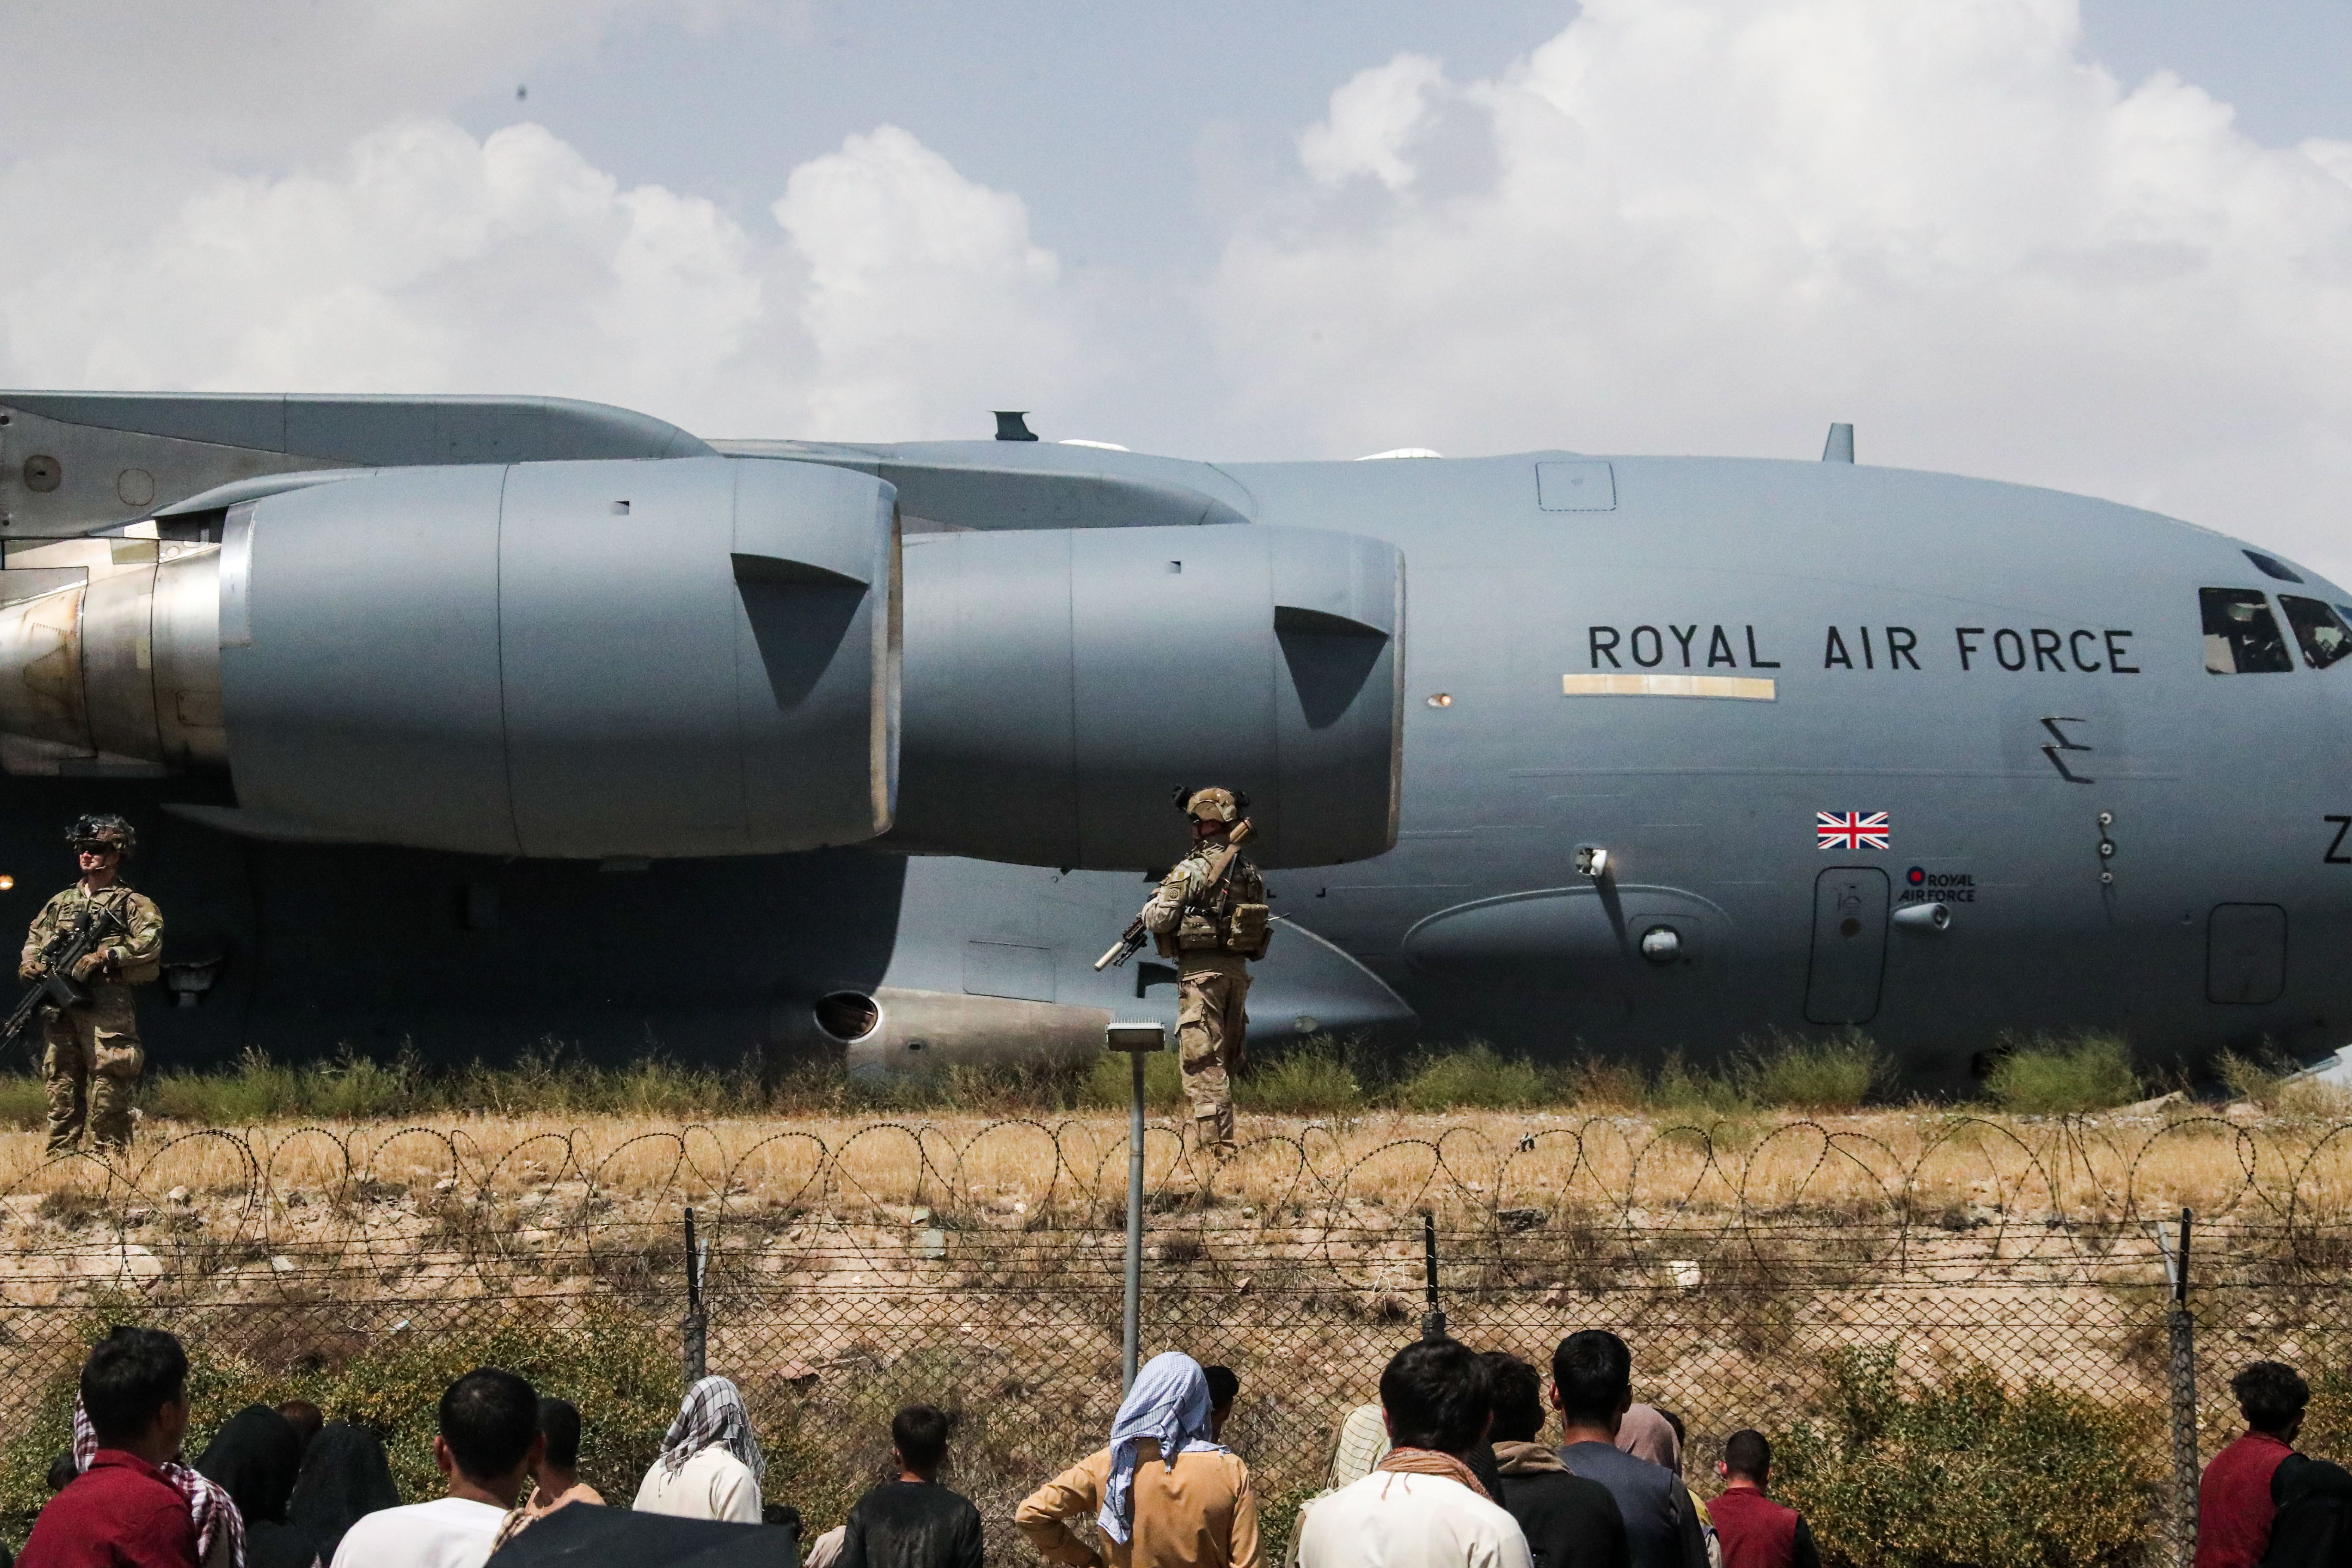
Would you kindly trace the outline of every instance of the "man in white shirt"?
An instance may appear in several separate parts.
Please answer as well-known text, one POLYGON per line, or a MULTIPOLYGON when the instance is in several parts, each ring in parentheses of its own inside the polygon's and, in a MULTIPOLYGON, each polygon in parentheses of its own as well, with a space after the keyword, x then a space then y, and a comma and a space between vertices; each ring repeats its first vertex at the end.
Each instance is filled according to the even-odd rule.
POLYGON ((1463 1456, 1485 1438, 1490 1416, 1488 1374, 1478 1355, 1456 1342, 1444 1341, 1412 1345, 1391 1359, 1379 1384, 1384 1420, 1394 1447, 1369 1476, 1317 1500, 1301 1525, 1300 1568, 1531 1568, 1530 1551, 1518 1524, 1483 1488, 1463 1456))
POLYGON ((710 1375, 692 1385, 665 1437, 662 1450, 647 1471, 633 1505, 635 1510, 695 1519, 759 1524, 762 1520, 761 1483, 765 1474, 765 1461, 737 1385, 723 1376, 710 1375))
POLYGON ((446 1390, 439 1405, 439 1431, 433 1445, 434 1459, 445 1480, 448 1495, 429 1502, 383 1510, 362 1518, 344 1534, 331 1568, 481 1568, 489 1557, 496 1534, 541 1451, 537 1394, 526 1379, 497 1368, 479 1368, 462 1376, 446 1390))

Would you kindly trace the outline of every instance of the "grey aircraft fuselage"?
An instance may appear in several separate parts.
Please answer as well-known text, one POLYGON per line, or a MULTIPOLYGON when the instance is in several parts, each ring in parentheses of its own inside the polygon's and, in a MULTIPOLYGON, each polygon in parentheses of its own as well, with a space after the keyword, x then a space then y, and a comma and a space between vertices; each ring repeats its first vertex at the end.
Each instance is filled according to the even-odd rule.
MULTIPOLYGON (((1555 456, 1231 467, 1266 522, 1367 531, 1402 548, 1410 575, 1402 807, 1397 847, 1369 861, 1269 877, 1285 923, 1328 940, 1389 983, 1433 1037, 1474 1036, 1538 1054, 1721 1053, 1774 1031, 1866 1028, 1916 1083, 1956 1085, 2000 1035, 2118 1030, 2146 1054, 2197 1059, 2221 1045, 2315 1052, 2352 1020, 2352 975, 2338 957, 2352 931, 2351 668, 2315 668, 2278 608, 2278 594, 2332 607, 2352 597, 2298 566, 2299 584, 2267 574, 2235 540, 2137 510, 2038 489, 1841 463, 1555 456), (2210 670, 2201 594, 2211 588, 2259 597, 2278 637, 2262 668, 2210 670), (1538 468, 1601 487, 1614 507, 1546 510, 1538 468), (1659 925, 1677 937, 1668 962, 1645 959, 1640 939, 1659 925), (1602 879, 1579 874, 1580 845, 1609 851, 1602 879), (1876 825, 1879 833, 1824 833, 1823 816, 1876 825)), ((1087 943, 1128 910, 1139 885, 1114 879, 1084 920, 1052 935, 1060 996, 1076 1000, 1087 943)), ((1253 1025, 1305 1026, 1256 996, 1253 1025)))
MULTIPOLYGON (((1402 713, 1393 848, 1347 863, 1270 871, 1278 932, 1250 1002, 1255 1042, 1361 1029, 1476 1038, 1538 1055, 1725 1054, 1769 1033, 1865 1029, 1920 1087, 1955 1087, 2000 1036, 2115 1029, 2147 1056, 2196 1059, 2224 1045, 2316 1054, 2352 1021, 2352 981, 2337 956, 2352 931, 2352 795, 2345 766, 2352 674, 2334 668, 2352 595, 2230 538, 2132 508, 2021 486, 1843 463, 1534 454, 1472 459, 1205 466, 1093 449, 975 442, 851 447, 742 442, 716 450, 895 475, 910 588, 961 532, 1119 524, 1054 513, 1055 499, 1102 479, 1218 498, 1210 526, 1335 531, 1392 544, 1404 560, 1402 713), (922 478, 1018 471, 1047 500, 928 519, 922 478)), ((496 1054, 551 1037, 607 1056, 652 1047, 703 1060, 845 1040, 853 1066, 908 1067, 1046 1046, 1075 1054, 1109 1016, 1174 1019, 1173 972, 1146 955, 1123 971, 1090 967, 1143 899, 1153 867, 1079 871, 926 853, 903 832, 864 847, 604 864, 303 842, 228 829, 236 783, 69 769, 6 782, 0 916, 24 921, 68 873, 58 829, 82 809, 128 810, 150 841, 132 879, 163 903, 177 955, 204 968, 202 1001, 152 1020, 160 1058, 219 1058, 248 1044, 294 1055, 412 1040, 430 1055, 496 1054)), ((911 670, 929 634, 910 612, 906 654, 911 670)), ((1185 841, 1169 810, 1166 857, 1185 841)))

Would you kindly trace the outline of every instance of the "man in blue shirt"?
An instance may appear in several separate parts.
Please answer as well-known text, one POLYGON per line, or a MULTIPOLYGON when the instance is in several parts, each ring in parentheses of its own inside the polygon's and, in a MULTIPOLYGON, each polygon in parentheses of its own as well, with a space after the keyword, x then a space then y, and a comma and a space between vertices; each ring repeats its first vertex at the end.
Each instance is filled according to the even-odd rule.
POLYGON ((1560 1413, 1563 1440, 1559 1458, 1572 1473, 1599 1482, 1613 1495, 1624 1522, 1632 1568, 1708 1568, 1704 1538, 1680 1479, 1664 1467, 1619 1450, 1613 1443, 1621 1422, 1632 1403, 1630 1351, 1617 1335, 1604 1331, 1588 1329, 1562 1340, 1554 1353, 1552 1401, 1560 1413))

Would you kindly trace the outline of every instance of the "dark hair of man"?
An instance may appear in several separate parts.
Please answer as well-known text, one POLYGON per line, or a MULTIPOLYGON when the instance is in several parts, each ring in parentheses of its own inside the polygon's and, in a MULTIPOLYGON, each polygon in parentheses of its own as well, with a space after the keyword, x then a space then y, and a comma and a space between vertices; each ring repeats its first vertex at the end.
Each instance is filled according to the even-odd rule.
POLYGON ((1760 1487, 1768 1482, 1771 1453, 1769 1439, 1754 1429, 1740 1429, 1725 1440, 1724 1465, 1730 1477, 1748 1480, 1760 1487))
POLYGON ((53 1494, 61 1490, 77 1478, 80 1471, 74 1452, 69 1448, 59 1453, 50 1463, 45 1478, 47 1490, 53 1494))
POLYGON ((1541 1376, 1535 1367, 1509 1352, 1487 1352, 1481 1356, 1488 1376, 1494 1425, 1489 1436, 1494 1442, 1533 1442, 1541 1433, 1547 1417, 1541 1396, 1541 1376))
POLYGON ((1481 1440, 1489 1416, 1490 1388, 1486 1369, 1478 1355, 1455 1341, 1417 1342, 1398 1352, 1386 1366, 1380 1382, 1381 1402, 1388 1416, 1396 1447, 1422 1448, 1459 1455, 1481 1440))
POLYGON ((1622 1339, 1608 1331, 1586 1330, 1567 1336, 1556 1349, 1552 1363, 1553 1377, 1559 1392, 1563 1418, 1570 1423, 1605 1426, 1621 1413, 1621 1405, 1630 1393, 1631 1354, 1622 1339))
POLYGON ((1237 1395, 1240 1384, 1239 1377, 1228 1366, 1214 1364, 1202 1368, 1213 1408, 1221 1409, 1230 1408, 1237 1395))
POLYGON ((892 1441, 905 1468, 928 1477, 937 1468, 946 1454, 950 1423, 945 1413, 931 1405, 917 1405, 904 1407, 896 1414, 891 1424, 892 1441))
POLYGON ((79 1377, 83 1404, 100 1447, 119 1449, 132 1447, 147 1435, 163 1405, 183 1397, 189 1363, 178 1340, 168 1332, 123 1325, 113 1330, 93 1348, 79 1377))
POLYGON ((307 1400, 292 1399, 277 1405, 278 1413, 286 1417, 296 1429, 306 1450, 323 1427, 323 1415, 318 1405, 307 1400))
POLYGON ((539 1430, 546 1438, 545 1459, 548 1464, 558 1468, 569 1470, 577 1468, 582 1424, 579 1410, 570 1402, 556 1397, 541 1397, 538 1406, 539 1430))
POLYGON ((449 1384, 438 1405, 438 1431, 465 1479, 482 1485, 510 1475, 523 1463, 540 1429, 539 1398, 528 1380, 499 1368, 477 1368, 449 1384))
POLYGON ((2231 1379, 2230 1386, 2250 1427, 2274 1436, 2283 1434, 2301 1418, 2311 1396, 2306 1383, 2294 1369, 2277 1362, 2261 1361, 2251 1363, 2231 1379))

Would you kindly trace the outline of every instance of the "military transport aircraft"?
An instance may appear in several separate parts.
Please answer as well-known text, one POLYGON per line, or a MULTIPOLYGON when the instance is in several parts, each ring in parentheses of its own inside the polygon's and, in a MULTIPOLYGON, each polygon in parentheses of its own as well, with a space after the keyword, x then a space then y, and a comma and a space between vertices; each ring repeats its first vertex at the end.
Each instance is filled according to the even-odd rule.
POLYGON ((2351 594, 2241 541, 2121 505, 1995 482, 1855 465, 1846 426, 1819 462, 1610 457, 1557 451, 1465 459, 1213 464, 1038 440, 1011 414, 992 441, 871 445, 708 440, 628 411, 562 400, 144 395, 0 392, 0 917, 23 921, 69 872, 60 832, 82 810, 121 810, 143 835, 133 877, 167 911, 170 1010, 150 1022, 160 1060, 414 1044, 430 1057, 498 1054, 551 1037, 607 1057, 655 1047, 691 1060, 833 1049, 861 1068, 1095 1050, 1112 1017, 1173 1018, 1171 969, 1091 967, 1184 840, 1176 787, 1220 782, 1248 793, 1280 924, 1251 1000, 1253 1039, 1395 1029, 1547 1053, 1722 1052, 1763 1031, 1866 1028, 1919 1085, 1957 1084, 2001 1032, 2115 1028, 2158 1057, 2263 1040, 2315 1056, 2352 1027, 2351 594))

